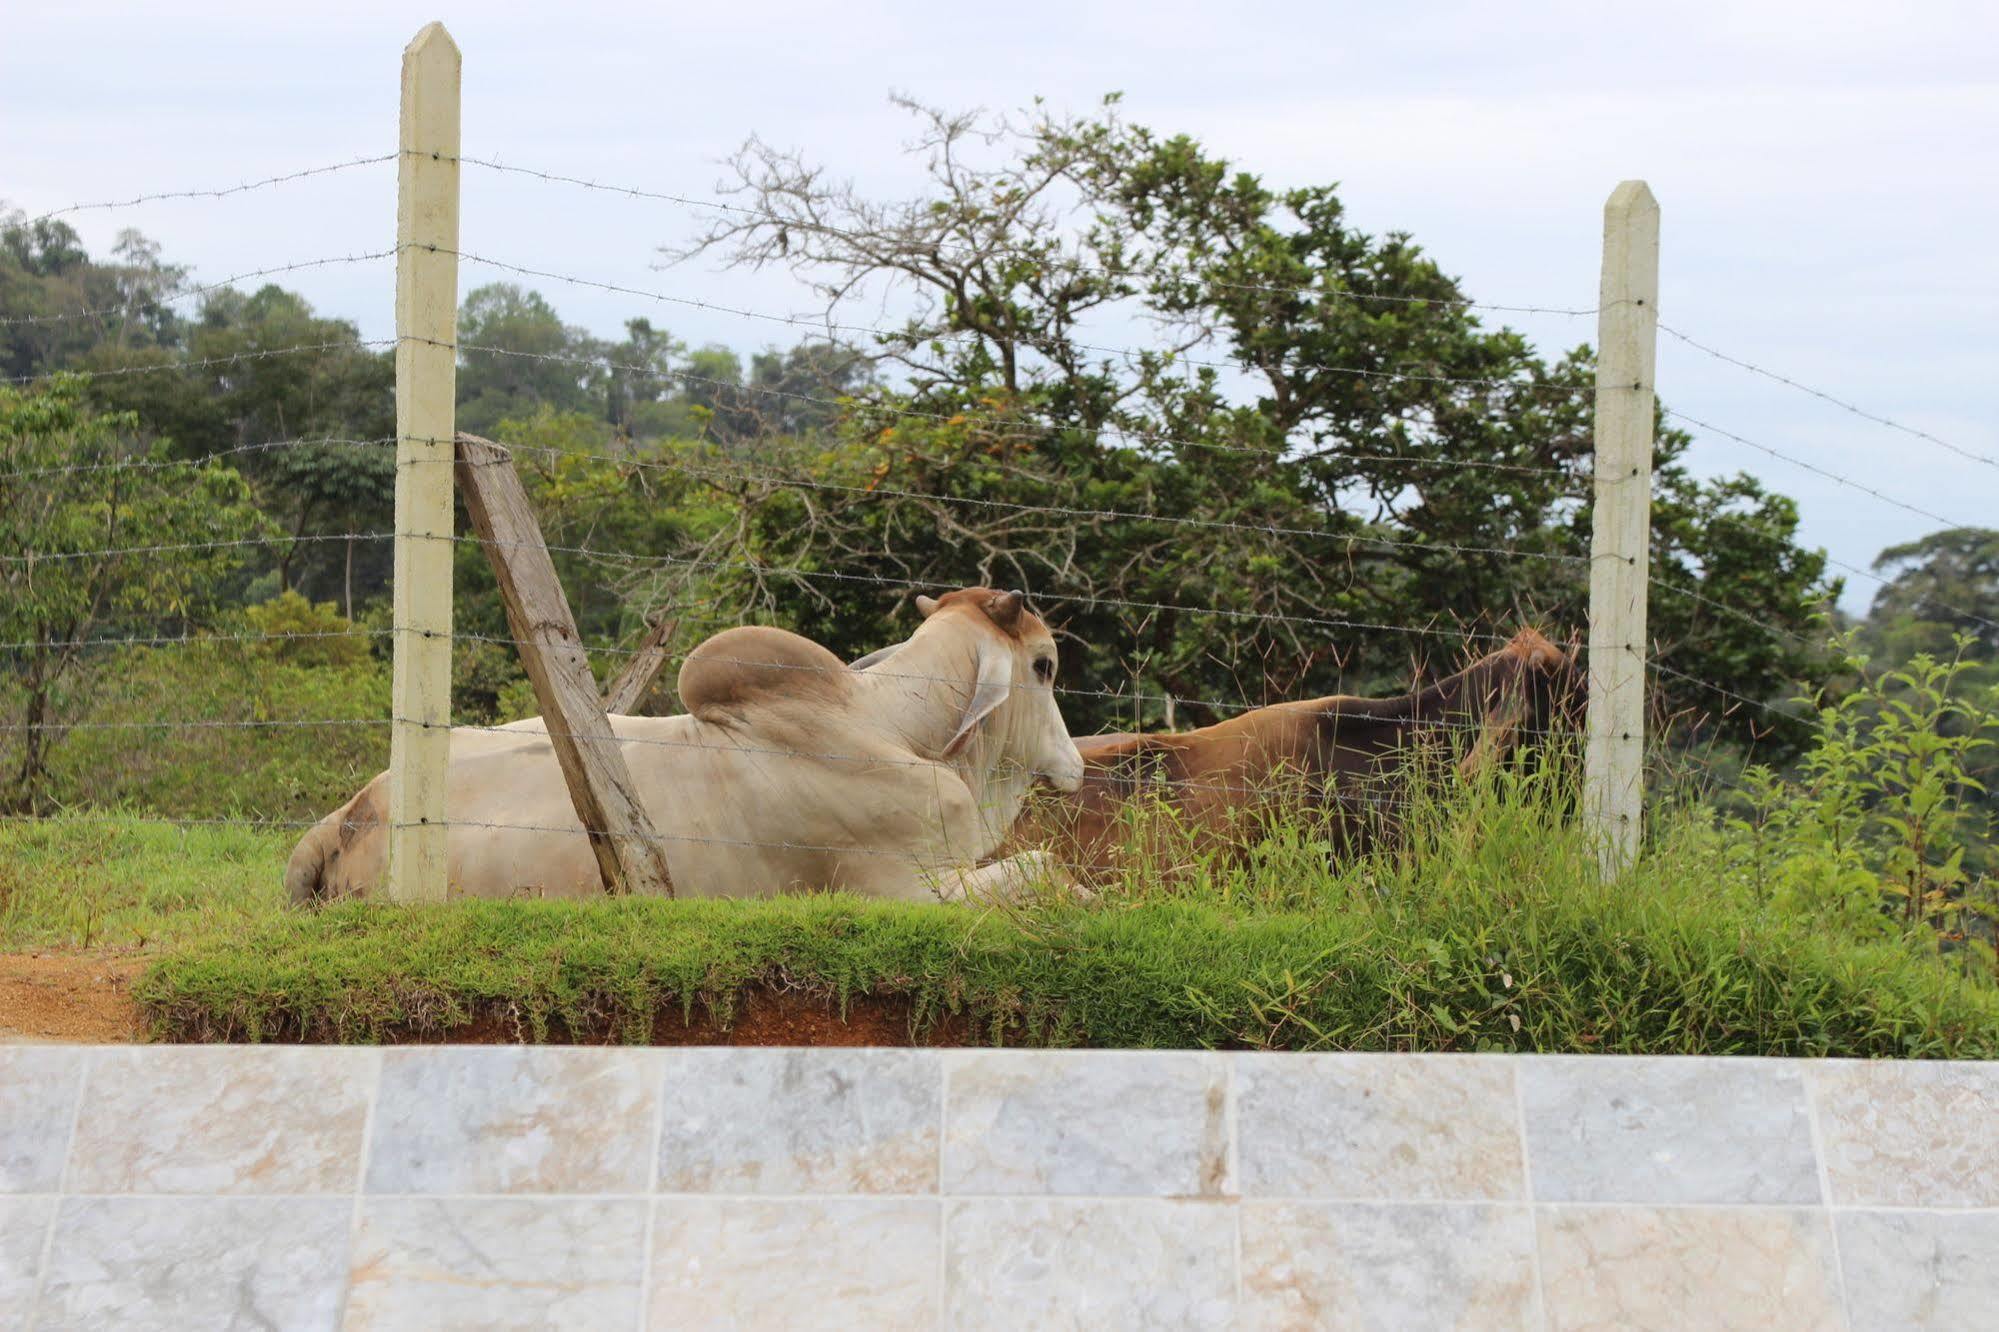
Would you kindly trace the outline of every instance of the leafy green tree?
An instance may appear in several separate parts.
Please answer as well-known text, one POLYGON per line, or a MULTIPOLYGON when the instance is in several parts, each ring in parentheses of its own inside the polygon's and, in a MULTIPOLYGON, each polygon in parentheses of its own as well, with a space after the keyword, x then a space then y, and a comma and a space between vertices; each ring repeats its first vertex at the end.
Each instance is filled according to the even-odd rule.
POLYGON ((589 411, 603 397, 602 369, 587 360, 599 351, 583 329, 564 324, 542 295, 505 282, 478 287, 464 298, 459 315, 458 419, 461 430, 488 436, 502 419, 530 415, 540 407, 559 412, 589 411))
POLYGON ((166 462, 165 449, 136 450, 129 442, 137 424, 128 416, 96 414, 85 405, 80 381, 60 375, 43 387, 21 390, 0 385, 0 632, 19 704, 12 769, 0 791, 0 809, 41 812, 48 762, 67 710, 76 704, 78 664, 93 639, 122 629, 198 625, 227 574, 243 559, 242 542, 268 530, 240 476, 227 466, 98 468, 104 464, 166 462))
MULTIPOLYGON (((294 540, 275 547, 276 590, 299 588, 354 606, 357 575, 365 592, 386 584, 390 562, 388 543, 301 541, 335 534, 388 530, 393 494, 394 370, 390 352, 365 346, 351 321, 324 318, 296 294, 270 284, 251 294, 227 290, 209 296, 183 338, 186 367, 170 373, 107 376, 92 382, 92 396, 109 410, 133 412, 151 434, 166 438, 178 457, 199 458, 227 449, 252 448, 231 459, 252 485, 260 505, 294 540)), ((100 346, 83 361, 95 370, 176 357, 163 349, 138 355, 100 346)))
POLYGON ((604 418, 617 433, 629 439, 669 432, 671 419, 662 417, 662 409, 669 406, 678 383, 672 373, 674 361, 685 351, 683 344, 641 317, 626 322, 627 339, 606 349, 604 418))
POLYGON ((72 366, 85 354, 101 346, 130 351, 147 348, 171 348, 177 346, 182 322, 168 298, 183 286, 187 269, 162 262, 160 247, 133 229, 120 232, 108 263, 93 260, 70 225, 49 218, 33 222, 0 213, 0 309, 18 321, 0 328, 0 374, 18 378, 72 366))
MULTIPOLYGON (((736 206, 673 258, 716 255, 737 266, 790 268, 823 296, 830 324, 853 327, 889 300, 902 320, 847 344, 885 374, 845 422, 842 449, 794 457, 789 486, 751 514, 741 555, 761 566, 795 568, 800 623, 848 650, 875 643, 903 582, 949 584, 984 578, 1029 587, 1065 627, 1083 688, 1147 698, 1065 704, 1076 725, 1159 721, 1165 694, 1192 720, 1220 715, 1208 700, 1251 701, 1394 683, 1440 668, 1525 620, 1579 632, 1586 611, 1592 360, 1587 348, 1545 360, 1513 329, 1488 327, 1457 284, 1406 235, 1370 236, 1351 227, 1333 186, 1275 189, 1185 137, 1162 138, 1116 115, 1001 122, 911 106, 929 179, 917 197, 884 202, 833 182, 811 163, 753 140, 733 161, 736 206), (825 592, 829 578, 859 568, 880 579, 825 592)), ((1699 683, 1774 702, 1821 663, 1809 627, 1830 591, 1820 557, 1796 547, 1794 508, 1742 477, 1702 484, 1679 466, 1685 435, 1660 433, 1654 616, 1667 706, 1712 714, 1731 735, 1751 736, 1759 719, 1699 683)))
POLYGON ((1921 651, 1948 656, 1958 635, 1970 637, 1973 655, 1988 661, 1999 661, 1999 528, 1952 528, 1883 550, 1874 562, 1874 571, 1889 578, 1876 594, 1869 613, 1866 632, 1877 652, 1899 662, 1921 651))

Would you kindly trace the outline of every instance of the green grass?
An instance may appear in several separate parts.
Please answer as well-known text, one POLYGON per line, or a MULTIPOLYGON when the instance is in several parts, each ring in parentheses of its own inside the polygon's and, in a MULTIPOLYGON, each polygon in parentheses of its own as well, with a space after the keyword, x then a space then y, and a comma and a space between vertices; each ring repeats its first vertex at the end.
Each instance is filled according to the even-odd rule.
POLYGON ((660 1023, 733 1019, 747 998, 794 992, 830 1001, 885 1000, 913 1029, 1016 1044, 1165 1047, 1999 1057, 1999 988, 1960 955, 1938 953, 1934 931, 1882 939, 1877 922, 1830 911, 1808 916, 1761 891, 1737 844, 1696 818, 1664 811, 1641 867, 1611 887, 1598 883, 1586 845, 1543 778, 1499 780, 1414 809, 1407 843, 1330 871, 1310 820, 1281 820, 1245 864, 1216 860, 1161 819, 1135 836, 1158 858, 1086 905, 1051 900, 1005 909, 887 904, 831 895, 752 901, 469 902, 416 910, 361 902, 301 913, 283 905, 277 877, 291 838, 220 829, 182 831, 78 817, 0 828, 0 930, 8 944, 159 944, 134 993, 155 1035, 166 1039, 387 1041, 519 1032, 532 1039, 647 1039, 660 1023))
POLYGON ((862 995, 908 1002, 916 1031, 952 1014, 984 1040, 1056 1045, 1398 1050, 1590 1051, 1964 1057, 1999 1055, 1999 1005, 1992 996, 1881 945, 1843 949, 1771 934, 1724 937, 1667 902, 1608 892, 1591 900, 1547 899, 1404 913, 1254 915, 1196 902, 1050 911, 1025 921, 942 906, 909 906, 824 897, 738 902, 473 903, 412 911, 356 904, 273 921, 245 937, 182 949, 154 964, 136 991, 158 1035, 181 1039, 372 1041, 445 1038, 496 1017, 540 1040, 606 1033, 643 1041, 660 1015, 730 1017, 744 994, 783 988, 846 1002, 862 995))
MULTIPOLYGON (((314 820, 332 809, 388 764, 389 674, 386 665, 368 660, 346 666, 311 666, 271 659, 229 643, 196 643, 167 648, 126 650, 98 664, 82 685, 88 703, 69 714, 80 724, 57 741, 50 766, 48 793, 59 807, 126 808, 182 819, 253 817, 288 820, 314 820), (183 721, 201 722, 201 726, 154 725, 183 721)), ((10 683, 0 683, 0 703, 9 721, 19 721, 17 699, 10 683)), ((17 763, 12 744, 0 745, 0 758, 17 763)))
POLYGON ((37 821, 0 821, 0 947, 132 947, 231 937, 280 917, 286 903, 279 876, 297 833, 224 824, 177 826, 142 816, 85 812, 37 821))

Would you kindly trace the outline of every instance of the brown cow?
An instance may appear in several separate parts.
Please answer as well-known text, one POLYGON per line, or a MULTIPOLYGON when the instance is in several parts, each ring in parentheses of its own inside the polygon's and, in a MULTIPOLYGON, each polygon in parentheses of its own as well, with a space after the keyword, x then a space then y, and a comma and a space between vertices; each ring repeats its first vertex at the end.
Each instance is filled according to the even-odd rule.
POLYGON ((1331 696, 1251 710, 1215 725, 1185 732, 1099 735, 1076 740, 1087 767, 1081 790, 1042 802, 1016 829, 1009 848, 1044 847, 1083 878, 1101 878, 1132 850, 1136 810, 1157 801, 1203 849, 1241 852, 1293 800, 1330 815, 1328 833, 1336 850, 1357 850, 1395 813, 1401 768, 1421 749, 1458 754, 1461 772, 1501 759, 1530 737, 1573 723, 1582 692, 1574 659, 1534 630, 1523 630, 1503 647, 1431 686, 1389 699, 1331 696))

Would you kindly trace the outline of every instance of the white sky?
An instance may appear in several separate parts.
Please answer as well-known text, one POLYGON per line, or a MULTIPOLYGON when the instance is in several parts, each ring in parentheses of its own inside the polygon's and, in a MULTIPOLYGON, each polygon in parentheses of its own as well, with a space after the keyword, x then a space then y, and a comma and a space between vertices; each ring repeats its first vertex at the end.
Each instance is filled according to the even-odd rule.
MULTIPOLYGON (((1768 3, 1495 6, 1487 4, 1008 4, 502 5, 101 5, 14 6, 0 63, 0 199, 28 212, 164 189, 213 186, 394 150, 400 49, 426 19, 442 18, 465 52, 464 152, 673 193, 704 194, 718 178, 715 162, 752 130, 883 191, 909 186, 905 121, 885 100, 892 88, 947 106, 1018 107, 1037 95, 1076 111, 1119 89, 1129 118, 1167 133, 1184 131, 1276 184, 1337 182, 1356 226, 1409 231, 1481 301, 1573 306, 1594 304, 1602 200, 1621 178, 1646 178, 1663 205, 1662 317, 1703 340, 1984 454, 1999 455, 1999 242, 1999 7, 1978 4, 1768 3)), ((1658 381, 1666 404, 1957 522, 1999 523, 1999 472, 1661 340, 1658 381)), ((461 246, 522 265, 778 313, 805 312, 808 302, 783 276, 652 270, 658 244, 685 239, 696 223, 688 212, 467 169, 461 246)), ((95 250, 137 225, 204 280, 304 259, 387 248, 394 240, 394 166, 386 163, 216 201, 162 203, 71 218, 95 250)), ((1699 471, 1748 470, 1801 502, 1805 539, 1853 566, 1938 525, 1723 439, 1695 446, 1699 471)), ((789 328, 540 282, 564 317, 607 335, 641 313, 685 339, 749 349, 793 340, 789 328)), ((385 262, 302 272, 277 279, 377 338, 391 331, 391 274, 385 262)), ((1594 320, 1507 315, 1549 353, 1594 338, 1594 320)), ((1874 585, 1855 578, 1846 601, 1863 607, 1874 585)), ((464 288, 492 276, 467 265, 464 288)))

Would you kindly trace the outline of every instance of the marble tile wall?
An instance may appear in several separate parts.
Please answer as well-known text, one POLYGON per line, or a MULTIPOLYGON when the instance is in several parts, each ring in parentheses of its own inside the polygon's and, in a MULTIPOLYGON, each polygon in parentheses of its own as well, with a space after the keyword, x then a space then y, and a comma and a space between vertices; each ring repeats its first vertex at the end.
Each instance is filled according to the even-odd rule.
POLYGON ((1211 1328, 1989 1328, 1999 1307, 1999 1065, 1678 1059, 874 1050, 464 1048, 0 1047, 0 1328, 1211 1328))

